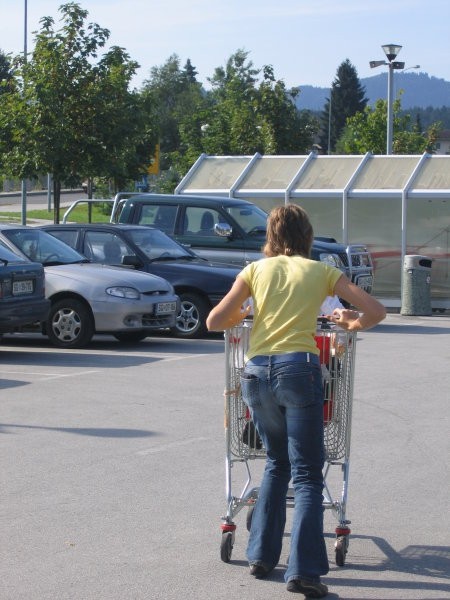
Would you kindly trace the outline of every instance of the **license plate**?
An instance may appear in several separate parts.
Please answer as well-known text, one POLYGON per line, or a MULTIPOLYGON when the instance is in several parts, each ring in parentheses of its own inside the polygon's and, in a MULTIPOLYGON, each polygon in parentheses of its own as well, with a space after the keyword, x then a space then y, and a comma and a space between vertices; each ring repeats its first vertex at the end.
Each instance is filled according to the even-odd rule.
POLYGON ((156 306, 156 314, 163 314, 172 313, 176 311, 177 306, 176 302, 164 302, 162 303, 158 303, 156 306))
POLYGON ((13 284, 13 295, 29 294, 33 293, 33 284, 32 280, 25 280, 21 281, 14 281, 13 284))

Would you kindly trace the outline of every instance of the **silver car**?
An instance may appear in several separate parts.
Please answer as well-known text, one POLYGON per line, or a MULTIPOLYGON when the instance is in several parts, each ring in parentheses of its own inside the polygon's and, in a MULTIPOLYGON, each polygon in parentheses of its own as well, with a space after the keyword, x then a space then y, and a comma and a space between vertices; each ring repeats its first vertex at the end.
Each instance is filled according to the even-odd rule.
POLYGON ((169 282, 160 277, 133 270, 90 263, 86 258, 59 240, 44 231, 31 227, 0 224, 0 239, 14 251, 18 251, 34 262, 41 262, 45 269, 45 292, 52 305, 47 319, 42 325, 42 331, 54 345, 63 348, 81 348, 88 344, 95 332, 113 334, 119 341, 138 341, 146 337, 153 331, 174 327, 179 306, 179 300, 169 282))

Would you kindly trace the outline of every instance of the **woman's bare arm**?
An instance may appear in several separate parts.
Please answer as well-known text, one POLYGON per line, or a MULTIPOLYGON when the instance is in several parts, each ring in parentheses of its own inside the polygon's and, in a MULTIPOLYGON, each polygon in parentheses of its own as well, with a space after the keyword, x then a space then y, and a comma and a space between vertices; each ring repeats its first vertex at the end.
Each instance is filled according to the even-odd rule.
POLYGON ((238 276, 235 281, 231 289, 225 297, 221 300, 219 304, 212 309, 207 319, 206 324, 209 331, 219 331, 227 329, 241 322, 252 311, 250 306, 243 310, 242 306, 246 300, 250 297, 250 291, 248 286, 242 278, 238 276))
POLYGON ((384 319, 386 315, 386 309, 379 301, 354 284, 343 274, 336 284, 334 289, 334 293, 356 307, 363 314, 358 314, 356 311, 347 309, 336 309, 332 315, 327 315, 328 318, 343 328, 351 331, 356 330, 368 329, 374 326, 384 319))

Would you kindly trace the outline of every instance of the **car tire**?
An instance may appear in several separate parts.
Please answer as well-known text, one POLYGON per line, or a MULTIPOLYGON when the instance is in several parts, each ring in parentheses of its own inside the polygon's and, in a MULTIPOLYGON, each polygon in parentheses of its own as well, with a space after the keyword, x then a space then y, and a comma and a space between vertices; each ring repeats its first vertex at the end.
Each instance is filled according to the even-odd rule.
POLYGON ((53 345, 62 348, 83 348, 90 342, 95 332, 93 317, 89 308, 82 301, 72 298, 67 298, 59 300, 52 304, 46 323, 46 333, 53 345))
POLYGON ((193 293, 187 292, 178 294, 180 299, 180 311, 177 316, 176 325, 171 331, 174 336, 181 338, 198 338, 204 336, 207 331, 206 324, 206 319, 210 309, 208 304, 200 295, 193 293))
POLYGON ((140 331, 134 332, 123 332, 115 333, 114 336, 119 342, 126 343, 136 343, 141 341, 148 337, 148 333, 140 331))

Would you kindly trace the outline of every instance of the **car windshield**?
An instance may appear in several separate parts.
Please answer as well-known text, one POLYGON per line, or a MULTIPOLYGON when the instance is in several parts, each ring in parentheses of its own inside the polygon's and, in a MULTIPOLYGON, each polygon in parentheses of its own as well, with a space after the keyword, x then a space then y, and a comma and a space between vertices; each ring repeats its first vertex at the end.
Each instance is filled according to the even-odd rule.
POLYGON ((157 229, 144 228, 142 229, 136 229, 128 230, 127 235, 142 252, 151 260, 160 260, 181 259, 192 260, 197 256, 173 240, 163 232, 157 229))
POLYGON ((32 261, 41 263, 44 265, 68 264, 82 262, 89 262, 86 258, 61 241, 44 231, 32 228, 26 229, 10 229, 2 231, 3 235, 15 246, 32 261))
POLYGON ((257 206, 253 205, 236 205, 225 208, 227 211, 245 232, 252 235, 264 237, 266 233, 266 226, 268 214, 263 210, 257 206))

